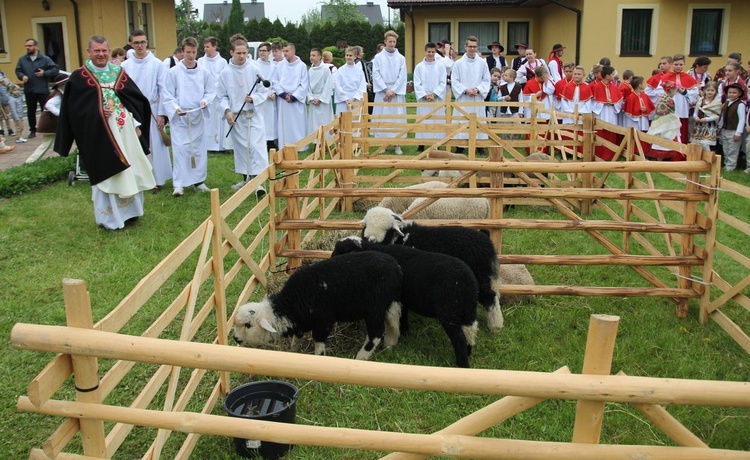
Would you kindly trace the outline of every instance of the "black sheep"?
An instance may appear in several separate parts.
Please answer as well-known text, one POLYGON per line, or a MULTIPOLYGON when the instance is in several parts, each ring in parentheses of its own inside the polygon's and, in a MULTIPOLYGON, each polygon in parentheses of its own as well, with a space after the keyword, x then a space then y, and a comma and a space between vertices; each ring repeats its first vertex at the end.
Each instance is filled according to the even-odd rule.
POLYGON ((336 257, 356 251, 378 251, 392 256, 400 265, 403 275, 401 298, 402 309, 400 326, 403 333, 408 332, 408 311, 413 311, 423 316, 437 318, 450 340, 455 352, 456 365, 460 367, 469 367, 469 357, 476 342, 477 328, 476 316, 477 300, 477 282, 470 268, 462 261, 454 257, 434 252, 423 251, 405 246, 371 243, 358 237, 351 237, 340 240, 336 243, 332 256, 336 257))
POLYGON ((486 308, 489 328, 492 332, 497 332, 503 327, 504 321, 499 302, 499 289, 501 284, 497 254, 492 242, 486 234, 473 229, 457 226, 432 227, 419 225, 410 221, 405 221, 397 214, 386 208, 374 207, 367 211, 364 220, 363 238, 373 243, 396 244, 408 246, 426 251, 443 253, 460 259, 472 270, 478 283, 478 301, 486 308))
POLYGON ((238 344, 245 346, 254 346, 271 342, 274 336, 301 338, 305 332, 312 331, 312 337, 315 343, 315 354, 325 354, 325 343, 336 322, 350 322, 364 320, 368 334, 364 345, 357 355, 357 359, 368 360, 384 337, 385 346, 394 346, 398 342, 400 309, 399 297, 401 291, 402 273, 397 261, 392 257, 382 253, 369 251, 350 254, 300 267, 291 275, 281 291, 255 303, 248 303, 238 308, 234 323, 234 337, 238 344))

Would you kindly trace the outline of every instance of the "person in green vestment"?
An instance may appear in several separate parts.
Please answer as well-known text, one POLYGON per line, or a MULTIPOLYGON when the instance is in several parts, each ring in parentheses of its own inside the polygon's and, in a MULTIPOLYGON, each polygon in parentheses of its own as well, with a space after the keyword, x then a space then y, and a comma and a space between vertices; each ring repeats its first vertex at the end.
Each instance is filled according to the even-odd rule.
POLYGON ((150 190, 155 186, 151 165, 146 156, 148 149, 148 129, 139 130, 142 124, 148 125, 151 114, 149 102, 122 68, 109 62, 109 46, 105 37, 96 34, 89 40, 88 51, 89 58, 84 65, 71 74, 62 102, 54 150, 62 156, 67 156, 74 141, 92 186, 92 196, 96 224, 110 230, 119 229, 143 215, 143 191, 150 190))

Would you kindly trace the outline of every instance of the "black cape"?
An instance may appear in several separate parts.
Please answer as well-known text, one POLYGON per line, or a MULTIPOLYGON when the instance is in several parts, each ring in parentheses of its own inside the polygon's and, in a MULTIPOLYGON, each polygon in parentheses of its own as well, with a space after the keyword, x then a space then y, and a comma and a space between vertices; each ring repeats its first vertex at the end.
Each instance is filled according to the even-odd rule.
MULTIPOLYGON (((63 156, 67 156, 74 141, 77 145, 80 157, 89 176, 90 183, 94 185, 115 175, 130 167, 123 154, 119 145, 115 142, 104 115, 102 91, 96 78, 90 70, 84 66, 75 70, 71 75, 63 96, 54 147, 54 151, 63 156)), ((125 107, 142 126, 140 140, 144 152, 149 153, 149 133, 151 110, 149 102, 125 71, 121 69, 114 85, 114 90, 125 107)))

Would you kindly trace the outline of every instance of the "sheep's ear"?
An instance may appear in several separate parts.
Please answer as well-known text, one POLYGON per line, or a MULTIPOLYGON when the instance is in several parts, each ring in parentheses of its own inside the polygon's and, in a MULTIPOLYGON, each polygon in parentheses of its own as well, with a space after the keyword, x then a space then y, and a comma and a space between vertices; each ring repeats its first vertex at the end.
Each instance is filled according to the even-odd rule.
POLYGON ((261 327, 269 332, 273 333, 277 333, 277 332, 269 322, 266 318, 260 320, 260 323, 259 323, 261 327))
POLYGON ((403 222, 403 220, 401 216, 397 214, 393 213, 392 212, 392 217, 393 217, 395 221, 399 222, 403 222))

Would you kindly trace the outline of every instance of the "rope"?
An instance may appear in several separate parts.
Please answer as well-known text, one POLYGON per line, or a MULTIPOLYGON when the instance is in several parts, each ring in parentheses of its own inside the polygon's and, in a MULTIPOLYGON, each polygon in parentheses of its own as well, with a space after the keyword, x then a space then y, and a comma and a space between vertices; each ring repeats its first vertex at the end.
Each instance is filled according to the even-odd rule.
POLYGON ((676 276, 676 277, 692 281, 693 282, 698 283, 704 285, 711 286, 714 284, 712 283, 703 281, 702 279, 693 277, 691 276, 683 276, 677 273, 672 273, 672 275, 676 276))

